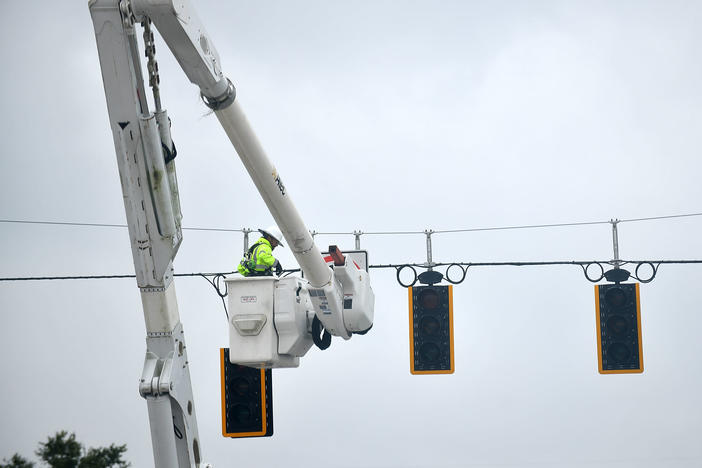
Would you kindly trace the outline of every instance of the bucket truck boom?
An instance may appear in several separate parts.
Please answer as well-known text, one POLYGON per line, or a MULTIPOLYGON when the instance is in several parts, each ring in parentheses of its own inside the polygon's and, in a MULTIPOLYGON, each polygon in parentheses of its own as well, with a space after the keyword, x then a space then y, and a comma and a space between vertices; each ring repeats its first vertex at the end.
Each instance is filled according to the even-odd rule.
POLYGON ((279 173, 266 156, 238 103, 234 86, 223 74, 218 53, 189 0, 88 0, 94 26, 110 123, 120 176, 134 263, 145 316, 147 349, 139 390, 147 402, 156 468, 207 467, 202 461, 183 328, 179 317, 173 275, 173 261, 182 240, 180 206, 175 167, 176 148, 171 138, 169 117, 161 105, 158 68, 155 61, 151 22, 156 27, 190 81, 199 87, 203 102, 214 111, 302 269, 305 278, 285 277, 229 278, 230 330, 230 361, 255 367, 295 367, 315 340, 312 331, 326 330, 329 334, 348 339, 355 333, 363 334, 372 326, 374 297, 367 271, 337 251, 330 269, 292 202, 279 173), (149 110, 136 31, 138 22, 143 26, 149 84, 153 93, 154 110, 149 110))

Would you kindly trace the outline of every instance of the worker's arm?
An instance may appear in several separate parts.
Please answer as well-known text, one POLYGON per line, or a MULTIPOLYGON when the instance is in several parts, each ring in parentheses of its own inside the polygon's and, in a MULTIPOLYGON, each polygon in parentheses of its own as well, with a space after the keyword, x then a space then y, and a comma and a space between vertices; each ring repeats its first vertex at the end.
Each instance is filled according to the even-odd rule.
POLYGON ((277 261, 272 254, 272 248, 268 242, 261 242, 261 244, 254 250, 252 258, 254 267, 254 269, 258 271, 262 271, 273 268, 277 261))

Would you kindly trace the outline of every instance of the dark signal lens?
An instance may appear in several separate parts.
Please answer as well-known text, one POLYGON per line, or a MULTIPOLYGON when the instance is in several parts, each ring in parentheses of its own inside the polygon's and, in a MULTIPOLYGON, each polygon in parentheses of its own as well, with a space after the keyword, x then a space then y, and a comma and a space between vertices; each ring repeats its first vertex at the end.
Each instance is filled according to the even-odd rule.
POLYGON ((438 361, 441 355, 440 349, 436 344, 432 343, 427 343, 422 345, 420 349, 420 356, 422 360, 426 362, 431 363, 438 361))
POLYGON ((423 318, 420 324, 420 329, 422 334, 426 336, 438 336, 441 329, 440 323, 438 319, 432 316, 428 316, 423 318))
POLYGON ((422 308, 427 309, 435 309, 439 307, 440 302, 439 297, 437 293, 434 289, 425 289, 420 292, 419 297, 419 302, 422 308))
POLYGON ((613 315, 608 318, 606 323, 607 331, 611 333, 615 338, 620 338, 625 337, 630 329, 630 322, 624 317, 620 315, 613 315))
POLYGON ((607 353, 608 357, 618 364, 622 364, 628 362, 631 356, 631 352, 629 348, 624 343, 616 342, 609 346, 607 353))
POLYGON ((605 294, 605 301, 610 307, 617 308, 623 307, 626 303, 626 294, 624 290, 620 288, 610 288, 605 294))

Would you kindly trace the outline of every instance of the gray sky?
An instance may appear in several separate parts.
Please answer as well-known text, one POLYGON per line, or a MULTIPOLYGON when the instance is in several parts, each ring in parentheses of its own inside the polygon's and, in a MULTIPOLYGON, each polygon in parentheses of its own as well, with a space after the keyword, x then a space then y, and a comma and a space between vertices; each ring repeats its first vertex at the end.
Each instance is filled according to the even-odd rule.
MULTIPOLYGON (((643 2, 370 2, 304 1, 214 2, 195 2, 247 115, 309 228, 320 232, 381 231, 473 228, 624 219, 700 212, 700 126, 702 122, 702 4, 691 1, 643 2)), ((645 373, 641 375, 598 375, 593 287, 576 267, 476 268, 454 290, 456 373, 449 376, 411 376, 409 370, 407 295, 391 270, 373 271, 376 319, 372 332, 345 342, 336 338, 328 351, 311 350, 297 369, 274 370, 275 437, 253 441, 221 438, 218 347, 228 346, 226 322, 219 298, 203 279, 178 278, 176 284, 188 349, 203 457, 217 466, 394 467, 702 467, 701 341, 702 318, 696 298, 702 266, 662 266, 654 282, 641 286, 645 373)), ((145 330, 138 290, 133 279, 120 280, 0 283, 0 459, 18 452, 31 457, 38 441, 60 429, 74 431, 88 446, 127 443, 127 458, 137 467, 153 465, 146 406, 136 388, 143 364, 145 330)), ((5 0, 1 20, 0 219, 123 224, 125 217, 91 20, 85 2, 25 2, 5 0)), ((188 227, 256 228, 272 221, 214 116, 210 116, 163 43, 157 43, 164 104, 172 118, 184 223, 188 227)), ((0 276, 134 273, 127 229, 0 224, 0 276)), ((613 258, 610 226, 591 226, 435 235, 434 261, 584 260, 613 258)), ((620 224, 620 253, 624 259, 700 259, 702 217, 620 224)), ((231 271, 239 260, 242 235, 188 231, 175 263, 176 272, 231 271)), ((363 236, 372 264, 426 261, 424 236, 363 236)), ((353 236, 318 236, 319 244, 353 248, 353 236)), ((279 252, 284 267, 296 266, 288 249, 279 252)))

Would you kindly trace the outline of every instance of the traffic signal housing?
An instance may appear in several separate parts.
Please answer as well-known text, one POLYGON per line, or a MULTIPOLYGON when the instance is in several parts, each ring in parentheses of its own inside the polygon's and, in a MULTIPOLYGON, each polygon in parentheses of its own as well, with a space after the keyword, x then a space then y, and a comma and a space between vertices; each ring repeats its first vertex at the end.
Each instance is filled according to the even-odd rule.
POLYGON ((429 285, 429 286, 408 287, 409 296, 410 370, 412 374, 449 374, 454 373, 453 317, 452 296, 452 285, 429 285))
POLYGON ((598 366, 600 374, 631 373, 643 373, 642 339, 640 310, 639 283, 611 284, 595 285, 595 291, 597 318, 597 326, 598 366))
POLYGON ((220 348, 221 372, 222 400, 222 436, 235 438, 252 437, 268 437, 273 435, 272 390, 272 369, 259 369, 233 364, 229 361, 229 348, 220 348))

